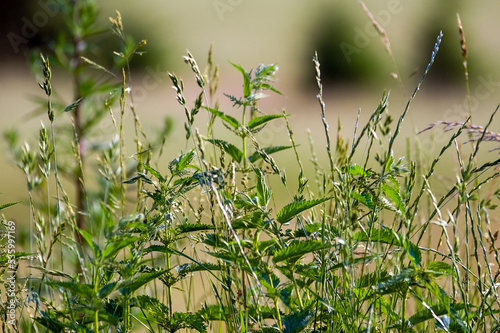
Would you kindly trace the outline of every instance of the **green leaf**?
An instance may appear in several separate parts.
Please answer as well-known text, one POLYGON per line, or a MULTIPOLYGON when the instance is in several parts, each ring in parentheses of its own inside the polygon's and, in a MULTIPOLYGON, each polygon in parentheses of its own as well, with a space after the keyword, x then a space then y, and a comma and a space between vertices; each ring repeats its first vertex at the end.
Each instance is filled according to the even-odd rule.
POLYGON ((166 315, 169 311, 168 307, 162 303, 158 299, 145 295, 140 295, 136 297, 137 301, 137 304, 139 308, 147 311, 153 321, 154 322, 162 326, 166 325, 168 320, 166 315))
POLYGON ((296 311, 283 316, 282 320, 283 326, 283 333, 298 333, 303 331, 314 317, 314 311, 296 311))
POLYGON ((328 244, 324 244, 319 241, 310 239, 310 240, 292 242, 290 245, 275 252, 272 261, 276 263, 289 260, 296 261, 305 254, 313 252, 324 249, 330 248, 332 245, 328 244))
POLYGON ((117 288, 118 282, 116 281, 107 284, 101 288, 98 292, 98 297, 101 299, 103 299, 109 296, 113 291, 117 290, 117 288))
POLYGON ((0 206, 0 211, 4 209, 17 204, 23 201, 18 201, 16 202, 9 203, 1 205, 0 206))
POLYGON ((202 107, 217 116, 223 120, 228 124, 235 129, 238 129, 241 125, 234 117, 227 115, 224 113, 220 111, 210 108, 204 106, 202 107))
POLYGON ((68 112, 76 108, 82 99, 83 98, 80 98, 78 99, 74 102, 66 107, 63 111, 64 112, 68 112))
POLYGON ((45 327, 51 332, 63 332, 64 330, 64 326, 62 323, 55 319, 50 317, 49 313, 48 313, 44 311, 40 311, 41 317, 34 318, 36 322, 45 327))
POLYGON ((400 211, 402 215, 406 215, 406 211, 401 199, 399 192, 397 190, 386 184, 382 184, 382 190, 395 204, 396 208, 400 211))
POLYGON ((425 309, 411 316, 408 320, 411 324, 411 326, 413 326, 424 322, 428 320, 434 319, 434 315, 430 312, 433 311, 435 316, 440 316, 444 315, 448 313, 448 309, 442 304, 436 304, 431 306, 431 309, 425 309))
POLYGON ((195 150, 193 149, 186 154, 182 154, 179 159, 179 161, 176 166, 176 170, 179 171, 181 171, 185 169, 193 159, 195 155, 195 150))
POLYGON ((223 140, 217 139, 207 139, 205 140, 221 148, 232 157, 233 157, 233 159, 239 163, 240 163, 243 157, 243 152, 234 145, 230 143, 223 140))
POLYGON ((238 69, 242 74, 244 82, 243 84, 243 88, 244 98, 247 99, 251 94, 251 90, 250 73, 248 73, 240 66, 233 63, 231 63, 234 67, 238 69))
POLYGON ((142 161, 136 161, 139 163, 148 171, 154 176, 161 182, 165 182, 166 180, 162 175, 162 174, 150 166, 141 162, 142 161))
POLYGON ((179 275, 186 275, 194 272, 207 271, 219 271, 221 270, 221 266, 213 263, 206 262, 204 263, 189 263, 180 265, 175 268, 175 269, 179 275))
POLYGON ((396 246, 401 246, 402 242, 402 236, 392 230, 388 228, 380 229, 373 228, 368 231, 359 231, 354 235, 354 239, 361 242, 371 242, 388 244, 396 246))
POLYGON ((98 245, 99 244, 95 243, 92 239, 92 236, 88 232, 77 227, 76 228, 76 229, 89 245, 93 251, 96 258, 100 258, 101 256, 101 250, 98 245))
POLYGON ((263 175, 261 170, 259 169, 254 169, 255 172, 257 176, 256 184, 257 198, 258 196, 259 205, 265 207, 267 206, 271 198, 272 192, 268 185, 266 184, 264 175, 263 175))
POLYGON ((367 172, 360 166, 356 164, 349 166, 349 174, 356 176, 360 176, 365 177, 367 176, 367 172))
POLYGON ((103 310, 99 310, 98 313, 98 317, 100 321, 103 321, 115 326, 117 326, 120 322, 121 319, 113 314, 111 313, 109 313, 103 310))
POLYGON ((143 253, 146 254, 150 253, 151 252, 171 253, 172 253, 171 248, 170 250, 167 246, 161 245, 152 245, 144 249, 143 253))
POLYGON ((112 292, 119 289, 122 295, 130 294, 144 285, 168 272, 166 269, 153 272, 145 273, 133 277, 126 280, 122 280, 117 282, 113 282, 106 285, 99 290, 98 294, 101 299, 106 297, 112 292))
POLYGON ((421 252, 417 245, 416 245, 407 239, 406 238, 405 247, 409 255, 410 259, 415 265, 420 266, 421 264, 422 257, 421 252))
POLYGON ((183 224, 178 224, 175 230, 175 234, 178 235, 184 233, 194 232, 198 231, 213 230, 215 229, 215 226, 206 224, 198 223, 192 224, 187 223, 183 224))
POLYGON ((370 287, 376 283, 381 280, 384 280, 390 277, 389 273, 385 270, 376 270, 375 272, 364 274, 364 275, 357 278, 355 282, 356 284, 356 288, 363 288, 370 287))
POLYGON ((312 234, 318 232, 323 226, 324 225, 320 222, 313 222, 315 223, 310 223, 306 224, 302 227, 297 229, 294 233, 295 238, 296 237, 308 237, 312 234))
POLYGON ((394 293, 399 292, 406 292, 409 285, 413 285, 417 283, 418 271, 411 267, 402 269, 397 275, 392 276, 386 280, 378 283, 375 288, 376 293, 381 295, 394 293))
POLYGON ((426 273, 429 273, 438 276, 447 276, 452 275, 453 271, 452 267, 448 264, 444 262, 440 261, 434 261, 429 263, 428 262, 426 269, 426 273))
POLYGON ((135 183, 140 179, 142 179, 145 183, 152 184, 153 184, 153 182, 148 176, 141 172, 137 172, 137 175, 126 180, 121 183, 129 184, 133 184, 135 183))
POLYGON ((394 160, 393 156, 392 155, 390 156, 389 157, 387 161, 384 169, 384 173, 388 173, 390 171, 392 164, 394 160))
POLYGON ((291 220, 297 215, 302 212, 313 207, 326 201, 332 199, 332 197, 325 197, 327 198, 315 199, 307 201, 295 201, 289 204, 284 207, 277 213, 276 218, 279 223, 285 223, 291 220))
MULTIPOLYGON (((247 127, 250 129, 254 129, 254 128, 270 121, 274 119, 286 117, 285 116, 284 114, 275 114, 273 115, 266 115, 254 118, 248 122, 247 127)), ((290 115, 285 115, 288 116, 290 115)))
POLYGON ((121 250, 126 247, 131 245, 137 241, 142 238, 139 236, 131 237, 128 235, 124 235, 124 236, 116 241, 107 244, 102 254, 102 261, 104 261, 114 256, 115 255, 121 250))
POLYGON ((51 280, 46 282, 48 284, 62 289, 68 291, 72 292, 72 295, 84 297, 85 299, 90 300, 94 299, 96 295, 94 289, 92 285, 85 284, 77 282, 70 282, 51 280))
POLYGON ((361 203, 365 205, 367 207, 372 210, 375 208, 375 204, 373 201, 373 197, 370 193, 366 192, 360 193, 355 192, 351 192, 351 197, 357 200, 361 203))
MULTIPOLYGON (((280 151, 292 148, 292 146, 273 146, 269 147, 263 148, 261 150, 267 154, 269 155, 280 151)), ((249 162, 253 163, 263 157, 259 154, 259 152, 256 152, 254 153, 248 157, 249 162)))

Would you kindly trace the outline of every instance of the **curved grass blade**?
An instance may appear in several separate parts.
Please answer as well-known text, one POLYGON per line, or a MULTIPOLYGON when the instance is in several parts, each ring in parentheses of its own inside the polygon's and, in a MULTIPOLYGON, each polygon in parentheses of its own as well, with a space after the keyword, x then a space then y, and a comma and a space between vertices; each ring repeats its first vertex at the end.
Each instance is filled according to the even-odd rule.
POLYGON ((9 203, 1 205, 0 206, 0 211, 6 208, 10 207, 19 203, 23 201, 18 201, 16 202, 9 203))

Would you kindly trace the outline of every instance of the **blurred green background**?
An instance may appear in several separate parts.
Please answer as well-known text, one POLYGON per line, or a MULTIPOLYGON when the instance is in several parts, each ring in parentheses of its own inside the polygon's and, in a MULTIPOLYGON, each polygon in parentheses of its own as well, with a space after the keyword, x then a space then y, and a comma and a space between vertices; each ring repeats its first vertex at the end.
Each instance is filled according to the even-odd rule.
MULTIPOLYGON (((185 79, 187 101, 193 100, 198 93, 193 75, 181 58, 189 49, 203 70, 209 48, 213 44, 214 62, 220 65, 220 81, 219 91, 222 111, 227 112, 231 106, 221 93, 239 95, 241 91, 241 74, 233 69, 229 60, 249 70, 261 63, 277 63, 280 69, 276 86, 285 96, 274 95, 262 102, 262 110, 268 113, 279 113, 283 108, 293 115, 290 120, 305 160, 311 158, 305 136, 309 128, 318 150, 324 151, 325 140, 316 96, 317 90, 312 55, 318 51, 325 88, 328 120, 334 137, 338 117, 342 121, 344 137, 352 138, 357 112, 361 110, 361 125, 376 107, 383 90, 391 90, 390 111, 395 119, 402 112, 429 59, 437 35, 441 29, 444 35, 440 52, 432 69, 413 105, 403 129, 404 136, 414 138, 416 132, 437 121, 463 121, 468 112, 456 14, 460 13, 468 45, 473 117, 474 124, 484 125, 500 99, 500 70, 497 64, 500 53, 500 25, 498 18, 500 3, 491 1, 480 3, 461 1, 420 1, 402 0, 366 1, 367 6, 388 34, 403 86, 392 77, 395 67, 368 18, 357 1, 239 0, 160 0, 129 1, 98 1, 101 10, 100 17, 104 26, 109 26, 108 17, 115 17, 116 9, 122 14, 125 30, 137 40, 147 39, 146 54, 133 60, 133 80, 136 89, 136 108, 146 129, 153 129, 168 114, 174 121, 174 132, 167 142, 167 156, 173 156, 185 147, 183 130, 184 112, 176 102, 167 71, 174 72, 185 79)), ((16 127, 34 147, 40 120, 49 123, 45 113, 36 113, 38 106, 32 98, 44 96, 27 62, 30 52, 50 49, 61 23, 59 15, 48 10, 51 0, 25 1, 3 0, 1 6, 0 49, 0 131, 16 127)), ((7 155, 6 144, 0 144, 0 204, 26 199, 25 180, 7 155)), ((108 38, 96 41, 95 61, 106 65, 112 63, 112 52, 116 46, 110 31, 108 38)), ((260 138, 262 145, 287 144, 286 130, 283 124, 272 125, 260 138)), ((446 142, 446 137, 429 132, 419 136, 429 156, 446 142)), ((54 74, 54 91, 71 104, 71 91, 67 76, 54 74)), ((8 219, 29 219, 25 204, 4 210, 8 219)), ((196 127, 205 128, 202 117, 196 127)), ((498 122, 494 122, 492 130, 499 130, 498 122)))

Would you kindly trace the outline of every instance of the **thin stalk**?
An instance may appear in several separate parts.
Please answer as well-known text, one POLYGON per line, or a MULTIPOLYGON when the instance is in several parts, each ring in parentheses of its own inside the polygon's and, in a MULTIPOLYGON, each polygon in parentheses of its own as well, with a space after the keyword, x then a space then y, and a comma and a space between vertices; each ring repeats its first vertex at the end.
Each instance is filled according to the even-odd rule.
POLYGON ((323 87, 321 81, 320 65, 316 51, 313 60, 315 66, 316 74, 316 79, 319 92, 318 93, 317 98, 319 102, 321 109, 321 118, 324 127, 327 144, 326 149, 327 147, 327 152, 330 164, 330 174, 333 180, 334 170, 334 164, 332 155, 331 150, 331 146, 329 130, 329 126, 326 120, 325 112, 326 108, 325 104, 323 100, 323 87))
MULTIPOLYGON (((85 158, 84 137, 82 113, 82 103, 77 103, 73 111, 74 125, 74 132, 76 143, 76 148, 78 151, 79 165, 73 180, 76 193, 76 226, 80 229, 85 229, 85 220, 84 216, 85 204, 85 191, 83 183, 83 167, 85 158)), ((73 101, 76 101, 82 98, 80 91, 82 84, 80 73, 82 65, 82 46, 84 42, 81 37, 75 34, 73 37, 73 46, 74 52, 71 61, 74 67, 72 74, 73 76, 73 101)), ((80 233, 76 232, 75 237, 78 247, 81 247, 83 243, 83 239, 80 233)), ((78 7, 75 5, 74 18, 75 22, 79 21, 77 13, 78 7)))

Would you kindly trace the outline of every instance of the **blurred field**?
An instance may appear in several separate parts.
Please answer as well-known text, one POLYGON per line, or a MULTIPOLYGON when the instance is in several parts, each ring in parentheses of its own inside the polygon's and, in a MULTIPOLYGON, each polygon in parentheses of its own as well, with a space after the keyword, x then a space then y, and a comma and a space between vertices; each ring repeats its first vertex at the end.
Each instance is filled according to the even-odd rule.
MULTIPOLYGON (((133 82, 141 95, 136 97, 136 108, 146 128, 152 130, 166 114, 174 119, 175 129, 167 142, 166 159, 175 155, 184 148, 183 111, 176 103, 166 71, 175 72, 185 80, 188 101, 198 94, 194 79, 181 57, 189 48, 203 69, 210 44, 214 44, 214 62, 220 65, 221 82, 219 90, 222 111, 228 111, 232 105, 222 96, 222 92, 238 95, 241 90, 241 78, 228 61, 237 63, 248 69, 263 63, 278 63, 280 67, 276 86, 286 97, 275 95, 262 102, 262 110, 268 113, 279 113, 284 109, 292 115, 290 121, 305 161, 310 155, 306 139, 307 128, 311 130, 313 139, 321 152, 325 142, 316 95, 312 57, 315 49, 323 49, 332 59, 325 58, 324 68, 335 68, 325 73, 325 89, 328 117, 332 137, 336 137, 337 119, 341 119, 344 137, 352 138, 357 112, 361 108, 361 125, 375 108, 384 90, 391 90, 390 111, 395 119, 401 113, 430 56, 435 38, 441 28, 445 32, 442 47, 435 66, 413 104, 402 134, 411 138, 430 123, 441 120, 463 121, 467 112, 455 12, 460 11, 470 53, 471 95, 473 99, 473 123, 483 126, 500 99, 500 72, 496 63, 500 49, 500 42, 494 33, 500 29, 497 18, 499 3, 478 6, 461 0, 445 6, 431 1, 384 1, 366 4, 387 31, 404 86, 404 93, 390 74, 394 68, 378 37, 367 35, 371 28, 370 22, 357 2, 333 2, 328 5, 323 1, 216 1, 201 2, 189 1, 158 1, 126 2, 114 0, 102 3, 102 20, 115 15, 115 9, 122 13, 125 29, 138 38, 147 39, 151 53, 144 56, 143 71, 134 70, 133 82), (359 70, 339 58, 340 42, 356 48, 351 60, 365 65, 359 70), (345 79, 350 74, 354 79, 345 79)), ((23 62, 5 63, 0 64, 0 131, 15 127, 35 148, 37 131, 41 120, 48 124, 47 115, 32 113, 37 107, 30 96, 43 96, 35 79, 23 62)), ((24 177, 10 161, 3 143, 0 147, 0 204, 26 199, 24 177)), ((433 157, 433 148, 444 144, 447 139, 438 129, 421 135, 426 153, 433 157)), ((274 135, 259 138, 263 146, 273 144, 288 144, 284 123, 276 123, 272 129, 274 135)), ((72 102, 67 80, 54 74, 54 89, 68 104, 72 102)), ((7 218, 21 220, 28 218, 25 204, 5 210, 7 218)), ((288 157, 275 156, 281 165, 289 163, 288 157)), ((200 117, 195 125, 205 130, 204 118, 200 117)), ((495 121, 491 130, 500 131, 499 122, 495 121)))

